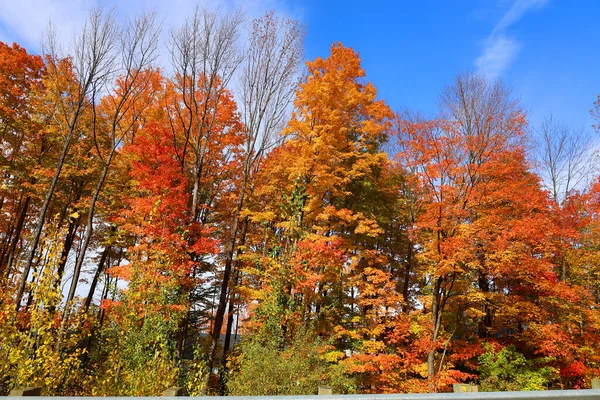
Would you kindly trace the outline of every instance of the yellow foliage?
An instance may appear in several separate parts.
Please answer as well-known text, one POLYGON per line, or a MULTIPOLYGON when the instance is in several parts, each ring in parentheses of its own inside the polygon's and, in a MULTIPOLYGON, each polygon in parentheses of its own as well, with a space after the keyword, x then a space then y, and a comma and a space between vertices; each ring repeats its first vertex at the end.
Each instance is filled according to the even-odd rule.
POLYGON ((56 308, 63 296, 57 283, 57 263, 61 250, 61 235, 55 235, 45 241, 48 252, 47 262, 36 275, 35 284, 30 288, 33 297, 28 311, 21 311, 17 314, 12 297, 5 292, 2 303, 0 331, 0 380, 8 382, 8 387, 41 386, 43 395, 78 394, 78 383, 84 379, 80 366, 82 356, 86 350, 79 346, 88 333, 80 328, 86 325, 83 317, 77 315, 70 318, 77 328, 64 337, 60 337, 60 320, 56 317, 62 313, 56 308))

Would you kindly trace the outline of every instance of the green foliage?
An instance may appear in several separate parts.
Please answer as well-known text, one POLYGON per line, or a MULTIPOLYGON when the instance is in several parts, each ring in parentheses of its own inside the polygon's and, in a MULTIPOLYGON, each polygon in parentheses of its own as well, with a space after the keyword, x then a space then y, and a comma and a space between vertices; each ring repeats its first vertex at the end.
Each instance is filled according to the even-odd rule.
POLYGON ((91 395, 134 396, 158 396, 168 387, 176 386, 179 369, 175 359, 174 344, 170 336, 172 331, 169 323, 153 316, 148 316, 138 327, 133 324, 126 326, 112 322, 102 329, 102 335, 93 354, 94 364, 93 369, 95 373, 90 375, 91 395))
POLYGON ((549 366, 543 366, 543 360, 528 360, 511 345, 497 352, 490 346, 486 344, 486 352, 479 357, 480 367, 480 387, 481 391, 525 391, 546 390, 554 381, 558 379, 558 373, 556 369, 549 366))
POLYGON ((192 360, 186 360, 184 365, 183 384, 187 390, 187 394, 190 396, 201 396, 206 383, 207 368, 204 353, 207 351, 201 346, 197 344, 194 352, 194 356, 192 360))
POLYGON ((228 385, 230 395, 307 395, 316 394, 319 384, 331 385, 334 393, 355 393, 355 384, 340 365, 328 362, 325 358, 325 352, 329 346, 308 330, 297 333, 293 341, 288 346, 281 346, 281 335, 257 334, 241 344, 241 349, 232 362, 233 366, 228 385))

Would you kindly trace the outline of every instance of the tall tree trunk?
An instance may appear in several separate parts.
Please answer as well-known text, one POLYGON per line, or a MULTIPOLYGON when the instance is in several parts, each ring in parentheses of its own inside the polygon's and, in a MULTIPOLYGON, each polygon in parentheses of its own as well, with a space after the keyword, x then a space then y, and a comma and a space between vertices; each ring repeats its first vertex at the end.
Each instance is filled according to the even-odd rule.
POLYGON ((488 280, 485 272, 479 272, 478 281, 479 288, 483 292, 485 300, 484 299, 483 309, 484 315, 479 319, 478 328, 478 335, 480 339, 488 337, 489 333, 488 331, 491 326, 492 322, 492 317, 490 308, 487 302, 488 296, 490 289, 488 280))
MULTIPOLYGON (((231 341, 233 322, 234 324, 234 312, 235 308, 234 295, 230 290, 228 311, 227 324, 221 360, 221 367, 219 377, 219 395, 223 396, 227 395, 226 390, 227 362, 227 356, 229 352, 231 341)), ((238 283, 239 271, 235 270, 232 287, 235 287, 238 283)))
POLYGON ((13 236, 8 255, 6 273, 7 277, 12 271, 15 261, 17 244, 21 238, 21 234, 27 214, 31 198, 30 196, 27 196, 21 210, 17 224, 17 226, 13 236))
POLYGON ((101 258, 99 262, 98 267, 95 273, 90 286, 87 297, 84 304, 84 311, 86 314, 92 302, 93 298, 99 278, 100 274, 104 271, 105 267, 104 268, 111 247, 107 246, 102 253, 101 258))
MULTIPOLYGON (((222 364, 225 365, 226 359, 226 355, 229 351, 233 321, 233 314, 235 303, 230 298, 228 313, 228 322, 226 330, 226 335, 224 345, 222 364)), ((242 230, 240 240, 240 246, 244 246, 246 241, 247 231, 249 223, 249 219, 247 216, 244 220, 244 224, 242 230)), ((241 273, 237 267, 237 262, 234 275, 233 287, 237 286, 239 283, 241 273)))
POLYGON ((442 302, 441 295, 442 276, 436 279, 433 290, 432 308, 431 313, 432 333, 430 342, 431 348, 427 356, 428 376, 428 390, 433 393, 437 391, 435 366, 435 355, 437 351, 435 344, 436 343, 441 326, 441 312, 442 314, 441 306, 442 302))
POLYGON ((227 304, 227 298, 230 276, 231 274, 236 245, 236 240, 238 232, 240 214, 243 206, 246 189, 247 189, 249 170, 246 168, 237 206, 233 216, 233 222, 230 239, 227 247, 225 265, 218 305, 211 336, 211 342, 209 350, 207 363, 208 375, 206 384, 202 391, 202 395, 205 395, 211 378, 214 361, 219 341, 221 329, 222 328, 227 304))
MULTIPOLYGON (((89 25, 85 24, 81 36, 77 43, 80 47, 74 56, 75 70, 82 74, 77 77, 77 99, 67 122, 67 132, 59 160, 39 214, 27 263, 24 269, 20 284, 17 291, 15 306, 19 309, 21 301, 42 234, 47 212, 67 157, 69 148, 74 135, 78 121, 86 106, 90 93, 100 86, 109 75, 109 72, 113 70, 111 56, 117 33, 111 14, 104 15, 100 9, 90 12, 89 25)), ((51 42, 49 48, 54 51, 56 43, 51 42)), ((50 55, 50 60, 56 63, 57 59, 50 55)))
POLYGON ((67 234, 65 237, 63 247, 59 261, 57 271, 58 277, 57 281, 57 285, 60 285, 63 277, 68 257, 76 236, 76 232, 79 226, 79 218, 73 218, 69 217, 68 227, 67 230, 67 234))
MULTIPOLYGON (((220 395, 225 395, 225 383, 227 356, 230 350, 232 333, 234 321, 235 300, 230 290, 227 324, 222 356, 221 361, 220 388, 220 395)), ((242 230, 240 240, 240 247, 245 244, 249 222, 249 218, 247 216, 244 220, 244 224, 242 230)), ((236 264, 232 286, 232 288, 237 286, 239 283, 241 273, 236 264)))
POLYGON ((15 215, 11 214, 7 230, 2 240, 0 247, 0 276, 2 276, 7 264, 6 260, 7 260, 10 247, 12 241, 13 233, 15 230, 16 215, 19 211, 21 209, 21 205, 23 198, 21 194, 17 208, 17 212, 14 213, 15 215))
POLYGON ((46 216, 51 200, 53 196, 65 162, 78 118, 83 108, 83 104, 84 98, 80 99, 75 113, 69 125, 69 131, 64 143, 60 158, 54 175, 45 197, 42 207, 40 211, 27 263, 25 266, 21 280, 17 291, 16 302, 16 308, 19 308, 26 285, 36 254, 39 243, 40 242, 46 216))
MULTIPOLYGON (((233 314, 235 306, 235 299, 232 293, 230 293, 227 324, 222 357, 221 364, 224 368, 226 364, 227 353, 229 352, 231 341, 231 335, 233 326, 234 318, 233 314)), ((238 285, 240 272, 237 269, 234 273, 232 288, 238 285)))
POLYGON ((403 302, 403 309, 404 313, 408 314, 410 306, 409 299, 410 279, 410 275, 412 268, 414 256, 413 253, 413 244, 409 239, 407 242, 407 259, 404 270, 404 280, 402 288, 403 302))
POLYGON ((66 300, 66 304, 63 316, 63 321, 67 319, 70 307, 70 304, 74 297, 87 249, 93 233, 93 223, 95 212, 95 208, 108 173, 113 156, 115 152, 115 147, 113 146, 104 165, 102 173, 97 185, 89 206, 86 227, 80 250, 78 253, 74 269, 73 276, 68 294, 66 300))

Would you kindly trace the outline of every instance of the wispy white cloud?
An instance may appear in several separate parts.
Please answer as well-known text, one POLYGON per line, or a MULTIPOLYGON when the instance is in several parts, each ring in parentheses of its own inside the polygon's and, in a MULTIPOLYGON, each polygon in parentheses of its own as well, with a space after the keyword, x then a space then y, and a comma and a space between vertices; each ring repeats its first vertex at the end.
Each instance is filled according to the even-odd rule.
POLYGON ((57 32, 59 41, 66 47, 71 43, 75 34, 79 32, 91 9, 98 6, 108 9, 115 9, 119 19, 124 20, 133 17, 143 11, 155 11, 158 18, 162 23, 162 35, 165 42, 172 29, 180 26, 196 5, 204 6, 214 9, 226 10, 238 8, 242 8, 245 12, 248 20, 261 16, 265 11, 273 10, 280 14, 292 17, 291 12, 299 14, 299 9, 290 10, 285 0, 132 0, 0 0, 0 40, 8 43, 17 42, 34 52, 39 52, 44 34, 50 20, 57 32))
POLYGON ((514 0, 510 7, 505 13, 486 40, 482 54, 475 60, 475 64, 480 72, 486 75, 490 78, 496 78, 502 75, 514 60, 522 46, 518 40, 509 34, 510 27, 523 18, 528 12, 540 9, 546 5, 549 0, 514 0))
POLYGON ((516 57, 520 48, 520 43, 516 40, 503 35, 497 35, 486 43, 486 44, 483 54, 476 59, 475 63, 479 71, 492 79, 501 76, 516 57))
POLYGON ((515 0, 511 6, 500 21, 496 26, 492 34, 496 33, 498 31, 503 31, 507 29, 512 25, 518 21, 528 12, 533 10, 537 10, 545 6, 548 2, 548 0, 515 0))

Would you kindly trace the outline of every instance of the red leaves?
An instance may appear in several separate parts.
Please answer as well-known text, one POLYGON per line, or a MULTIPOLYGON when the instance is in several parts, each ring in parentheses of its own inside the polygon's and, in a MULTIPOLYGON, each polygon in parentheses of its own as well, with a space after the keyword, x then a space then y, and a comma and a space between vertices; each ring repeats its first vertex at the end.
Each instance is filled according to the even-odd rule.
MULTIPOLYGON (((335 43, 329 56, 307 63, 308 74, 297 90, 293 116, 281 133, 286 139, 260 149, 242 124, 234 98, 218 77, 163 77, 158 69, 139 70, 144 84, 120 106, 124 108, 114 132, 105 116, 114 114, 130 83, 131 74, 117 79, 113 91, 96 105, 89 102, 82 113, 52 207, 57 220, 72 222, 73 208, 81 221, 85 219, 84 203, 110 149, 115 157, 99 200, 92 239, 107 250, 108 289, 117 277, 123 289, 119 301, 103 300, 99 308, 124 325, 136 330, 153 312, 182 332, 181 317, 192 309, 198 330, 211 325, 217 300, 236 315, 235 322, 252 334, 257 325, 270 328, 259 333, 277 335, 277 347, 292 343, 300 327, 309 327, 332 346, 326 362, 341 364, 364 392, 413 392, 448 389, 450 384, 478 378, 486 343, 499 349, 512 344, 520 356, 560 371, 564 387, 582 387, 585 378, 600 368, 600 285, 600 180, 583 193, 570 193, 561 205, 550 201, 528 163, 525 148, 526 117, 502 87, 472 75, 461 77, 443 94, 441 116, 430 120, 406 115, 395 118, 366 78, 357 52, 335 43), (231 276, 220 300, 215 299, 214 290, 222 276, 231 276), (397 135, 390 147, 383 147, 393 126, 397 135), (393 148, 393 163, 387 156, 393 148)), ((23 232, 13 241, 20 209, 39 207, 44 198, 34 194, 54 175, 54 162, 64 131, 53 125, 58 115, 45 110, 73 99, 77 83, 69 59, 47 64, 18 46, 0 45, 0 120, 5 128, 0 169, 6 172, 0 191, 2 213, 10 217, 0 221, 2 269, 7 263, 12 243, 19 247, 15 259, 22 258, 34 220, 30 210, 23 213, 23 232)), ((78 244, 81 227, 72 226, 72 243, 78 244)), ((271 29, 274 19, 268 15, 265 29, 271 29)))
POLYGON ((325 283, 335 281, 346 262, 347 257, 343 249, 343 240, 339 238, 333 237, 328 238, 315 235, 311 235, 306 239, 299 242, 297 248, 294 258, 293 274, 294 278, 297 282, 293 291, 305 293, 307 302, 311 300, 311 295, 316 295, 315 291, 319 283, 325 283))
POLYGON ((581 360, 576 360, 566 365, 560 367, 560 375, 563 381, 568 382, 568 386, 578 389, 585 388, 586 386, 587 374, 589 373, 589 369, 581 360))
POLYGON ((42 77, 45 72, 45 68, 41 57, 27 54, 26 50, 14 42, 11 47, 0 41, 0 100, 0 118, 4 124, 10 125, 22 123, 21 119, 25 118, 29 118, 28 111, 31 99, 32 93, 35 89, 40 87, 42 77))

